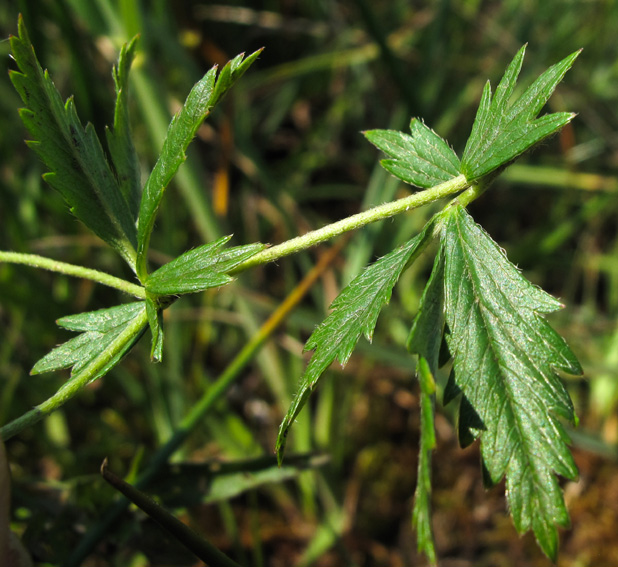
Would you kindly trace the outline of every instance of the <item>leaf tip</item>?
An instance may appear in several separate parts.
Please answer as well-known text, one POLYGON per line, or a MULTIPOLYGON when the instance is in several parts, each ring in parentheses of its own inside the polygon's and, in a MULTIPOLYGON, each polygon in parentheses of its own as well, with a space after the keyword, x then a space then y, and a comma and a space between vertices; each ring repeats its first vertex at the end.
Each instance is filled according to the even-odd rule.
POLYGON ((18 13, 18 33, 20 38, 22 38, 27 37, 27 33, 24 20, 22 13, 18 13))
POLYGON ((277 460, 278 467, 282 466, 284 456, 287 437, 289 430, 289 424, 286 419, 280 426, 280 430, 277 439, 275 448, 275 452, 277 460))

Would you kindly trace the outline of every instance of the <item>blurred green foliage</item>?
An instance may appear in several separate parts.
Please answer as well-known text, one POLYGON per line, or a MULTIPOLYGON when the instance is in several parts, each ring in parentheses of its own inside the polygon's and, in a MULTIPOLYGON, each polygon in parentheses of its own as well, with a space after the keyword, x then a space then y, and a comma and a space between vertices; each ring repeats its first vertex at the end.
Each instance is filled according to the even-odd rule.
MULTIPOLYGON (((550 111, 573 110, 580 115, 558 136, 505 172, 493 189, 471 207, 474 216, 530 278, 569 306, 551 320, 579 356, 588 380, 569 383, 582 424, 576 439, 582 448, 616 459, 618 434, 618 177, 618 8, 614 2, 441 0, 436 2, 345 0, 234 2, 96 0, 15 0, 0 4, 0 37, 15 33, 18 12, 23 14, 38 56, 65 97, 73 93, 80 119, 92 122, 100 134, 114 113, 111 67, 124 40, 142 34, 131 82, 135 140, 147 172, 158 154, 170 118, 193 84, 216 62, 266 47, 258 62, 199 133, 188 160, 168 192, 152 243, 154 264, 224 234, 234 233, 234 243, 277 242, 409 191, 378 166, 380 156, 359 132, 374 128, 405 129, 411 116, 418 116, 462 152, 486 78, 495 83, 519 46, 528 41, 528 56, 519 84, 526 85, 549 65, 583 46, 581 58, 549 102, 550 111)), ((283 557, 287 563, 337 557, 341 565, 400 558, 416 562, 409 504, 416 467, 418 400, 404 343, 430 267, 429 257, 405 273, 378 325, 371 350, 362 345, 345 370, 333 367, 310 412, 300 415, 289 451, 326 450, 331 456, 330 466, 207 510, 189 509, 191 520, 246 565, 268 564, 268 557, 283 557)), ((102 381, 54 416, 11 442, 6 449, 14 468, 16 522, 35 558, 55 564, 65 559, 80 539, 78 524, 92 525, 114 496, 96 474, 105 455, 116 470, 134 470, 170 435, 195 400, 324 252, 317 249, 244 274, 234 288, 195 296, 166 311, 167 349, 162 365, 149 365, 146 342, 102 381)), ((434 208, 368 227, 352 237, 340 256, 175 459, 256 458, 273 451, 276 428, 302 373, 301 344, 325 314, 332 298, 365 264, 417 233, 434 208)), ((118 292, 19 266, 0 265, 0 422, 7 422, 49 396, 65 379, 64 374, 28 377, 34 361, 70 336, 53 323, 58 317, 118 304, 118 292)), ((0 74, 0 249, 36 253, 131 277, 118 259, 69 215, 61 198, 39 179, 45 168, 21 141, 26 135, 17 114, 18 100, 5 71, 0 74)), ((155 565, 154 528, 133 512, 110 534, 95 555, 107 565, 155 565)), ((546 564, 529 540, 505 544, 499 519, 492 543, 447 527, 437 535, 438 555, 481 564, 517 545, 525 565, 546 564)), ((437 490, 435 509, 460 510, 455 485, 437 490)), ((438 446, 455 446, 447 428, 438 426, 438 446)), ((568 548, 568 561, 591 556, 587 547, 568 548)), ((0 58, 11 69, 8 41, 1 41, 0 58)), ((466 475, 466 453, 455 469, 466 475)), ((456 483, 439 470, 437 482, 456 483)), ((472 503, 488 497, 472 491, 472 503)))

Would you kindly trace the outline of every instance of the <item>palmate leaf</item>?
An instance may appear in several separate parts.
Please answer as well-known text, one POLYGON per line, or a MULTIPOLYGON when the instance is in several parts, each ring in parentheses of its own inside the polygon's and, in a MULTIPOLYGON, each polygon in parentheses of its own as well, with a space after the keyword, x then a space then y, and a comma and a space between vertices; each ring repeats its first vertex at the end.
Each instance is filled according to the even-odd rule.
POLYGON ((224 249, 222 248, 232 237, 226 236, 184 253, 172 261, 166 264, 148 276, 145 282, 146 290, 150 293, 160 295, 174 295, 200 292, 210 288, 223 286, 234 280, 228 273, 240 264, 263 249, 265 245, 258 243, 224 249))
POLYGON ((142 280, 146 278, 146 256, 157 213, 165 190, 180 166, 186 160, 186 151, 198 129, 217 103, 257 58, 262 51, 261 49, 245 58, 242 53, 226 64, 217 77, 217 65, 209 70, 203 78, 194 85, 182 108, 173 118, 168 129, 161 153, 144 187, 140 207, 138 225, 138 274, 142 280))
POLYGON ((507 69, 497 88, 493 100, 489 81, 485 85, 474 124, 461 161, 461 169, 470 183, 509 163, 521 154, 548 136, 555 133, 572 120, 575 114, 564 112, 550 114, 535 118, 582 50, 575 52, 547 70, 515 101, 510 102, 522 64, 526 47, 525 44, 519 51, 507 69))
POLYGON ((390 130, 372 130, 363 132, 367 139, 379 149, 393 159, 383 159, 380 163, 388 171, 405 182, 420 188, 429 188, 458 176, 460 172, 460 160, 451 147, 439 136, 421 121, 415 118, 410 121, 411 136, 402 132, 390 130))
POLYGON ((541 547, 549 557, 555 558, 558 545, 557 526, 567 526, 570 519, 555 475, 571 479, 577 477, 577 469, 567 445, 568 439, 559 418, 575 421, 572 403, 557 373, 561 371, 574 375, 583 373, 579 363, 565 342, 551 327, 542 315, 562 308, 558 301, 527 281, 492 240, 460 206, 452 208, 442 230, 441 243, 444 260, 445 310, 448 346, 453 359, 453 370, 444 395, 445 404, 459 393, 463 393, 459 418, 460 438, 464 444, 480 436, 482 456, 489 484, 496 483, 506 475, 506 494, 516 528, 520 533, 532 529, 541 547))
POLYGON ((151 359, 159 362, 162 358, 163 342, 162 311, 171 298, 159 296, 172 296, 200 292, 210 288, 220 287, 232 282, 234 278, 228 274, 240 264, 266 247, 262 243, 256 243, 224 249, 224 245, 230 240, 232 236, 226 236, 186 252, 163 266, 148 276, 144 283, 148 296, 146 300, 147 315, 152 335, 151 359))
POLYGON ((315 330, 309 338, 304 349, 315 351, 302 377, 300 386, 280 427, 276 445, 277 456, 281 464, 289 430, 296 417, 303 408, 320 377, 330 364, 336 359, 345 366, 362 334, 370 341, 381 309, 389 302, 393 288, 403 270, 415 259, 432 237, 435 224, 434 217, 426 225, 421 233, 400 247, 381 258, 369 266, 345 287, 331 305, 332 312, 315 330))
POLYGON ((106 139, 120 189, 130 208, 132 218, 137 221, 141 193, 140 170, 138 157, 131 136, 128 106, 128 89, 129 71, 134 58, 137 45, 138 35, 121 48, 118 63, 113 72, 116 95, 113 128, 106 130, 106 139))
POLYGON ((69 205, 73 214, 95 233, 119 252, 135 271, 137 235, 134 221, 127 202, 108 163, 98 138, 91 124, 83 127, 77 115, 72 98, 64 104, 49 75, 40 67, 21 16, 18 25, 18 37, 10 37, 12 54, 20 70, 10 72, 11 79, 25 106, 19 113, 33 140, 27 144, 35 150, 51 171, 43 176, 49 184, 61 193, 69 205))
MULTIPOLYGON (((117 306, 111 308, 64 317, 57 321, 58 325, 69 330, 81 332, 78 336, 55 348, 37 362, 31 371, 32 375, 72 367, 71 376, 76 375, 109 347, 120 335, 133 320, 142 315, 146 307, 144 300, 117 306)), ((93 380, 106 374, 132 347, 142 335, 143 331, 134 335, 117 355, 110 359, 107 363, 92 379, 93 380)))

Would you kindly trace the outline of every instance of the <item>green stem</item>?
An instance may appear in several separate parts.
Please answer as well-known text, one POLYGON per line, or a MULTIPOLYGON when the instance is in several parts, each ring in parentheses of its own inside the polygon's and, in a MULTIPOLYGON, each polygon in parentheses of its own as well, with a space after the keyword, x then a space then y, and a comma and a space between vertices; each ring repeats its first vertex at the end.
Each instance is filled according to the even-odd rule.
MULTIPOLYGON (((158 473, 162 467, 190 435, 197 425, 201 423, 214 404, 229 388, 267 340, 290 312, 301 300, 324 268, 318 265, 285 300, 250 339, 217 379, 204 393, 181 422, 178 429, 157 451, 145 470, 140 474, 134 484, 136 489, 144 490, 158 473)), ((79 567, 94 547, 104 535, 118 520, 130 502, 124 498, 117 501, 102 514, 97 524, 87 532, 65 563, 63 567, 79 567)), ((326 253, 320 261, 324 266, 333 259, 326 253)))
MULTIPOLYGON (((134 487, 139 490, 145 489, 167 461, 184 442, 214 404, 228 389, 242 370, 269 336, 273 329, 265 332, 262 328, 245 346, 225 370, 221 376, 216 380, 182 421, 179 427, 168 441, 158 449, 146 469, 136 480, 134 487)), ((109 529, 115 524, 129 505, 129 501, 124 498, 117 501, 102 515, 97 523, 84 537, 73 551, 71 555, 64 565, 66 567, 79 567, 92 549, 109 529)))
POLYGON ((426 190, 370 209, 315 230, 262 251, 236 267, 230 274, 235 274, 253 267, 273 261, 308 248, 349 231, 357 229, 369 224, 427 204, 466 189, 469 185, 464 175, 459 176, 426 190))
POLYGON ((478 183, 470 185, 467 190, 463 192, 454 199, 451 203, 453 205, 459 205, 465 208, 473 201, 482 195, 489 187, 489 183, 483 184, 478 183))
POLYGON ((52 396, 34 408, 8 424, 0 428, 0 438, 6 440, 36 423, 58 409, 73 397, 95 378, 117 356, 121 355, 127 344, 138 337, 148 322, 145 307, 110 344, 80 372, 71 378, 52 396))
MULTIPOLYGON (((214 404, 227 390, 271 333, 273 329, 266 329, 262 328, 258 334, 254 335, 216 381, 210 387, 182 421, 179 427, 172 436, 154 455, 147 468, 136 480, 134 487, 139 490, 145 489, 167 461, 184 442, 214 404)), ((73 551, 64 567, 79 567, 96 544, 103 536, 118 520, 130 503, 124 498, 114 503, 101 517, 98 522, 85 536, 73 551)))
POLYGON ((49 270, 71 276, 92 280, 134 296, 140 299, 145 299, 146 295, 144 287, 134 284, 100 271, 62 262, 36 255, 5 251, 0 251, 0 262, 3 262, 26 265, 33 267, 49 270))
MULTIPOLYGON (((256 266, 271 262, 313 246, 349 231, 357 229, 374 222, 388 218, 409 210, 414 209, 463 190, 468 186, 465 176, 461 175, 427 190, 364 211, 264 250, 238 266, 229 274, 235 274, 256 266)), ((147 298, 143 287, 99 271, 54 260, 37 255, 0 251, 0 261, 27 265, 95 281, 142 299, 147 298)), ((457 199, 464 206, 484 192, 477 186, 472 186, 457 199)))

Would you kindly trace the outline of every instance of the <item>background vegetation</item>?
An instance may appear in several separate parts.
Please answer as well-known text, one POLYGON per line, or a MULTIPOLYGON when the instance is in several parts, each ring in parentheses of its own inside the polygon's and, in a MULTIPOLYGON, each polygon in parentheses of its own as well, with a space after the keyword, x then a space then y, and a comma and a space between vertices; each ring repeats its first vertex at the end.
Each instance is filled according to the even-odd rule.
MULTIPOLYGON (((222 234, 234 233, 233 245, 258 241, 275 243, 409 191, 380 168, 376 151, 359 132, 373 128, 405 129, 411 116, 418 116, 459 149, 468 135, 485 79, 496 82, 521 43, 530 42, 520 82, 521 86, 575 49, 585 50, 550 101, 551 110, 577 111, 580 116, 559 135, 506 171, 470 211, 535 283, 561 299, 568 306, 551 321, 572 345, 586 371, 586 378, 568 383, 582 423, 572 434, 581 480, 565 487, 574 527, 563 535, 560 565, 608 565, 618 562, 615 532, 618 521, 618 230, 618 112, 618 6, 612 1, 508 1, 371 2, 367 0, 239 3, 26 0, 0 4, 0 37, 16 32, 17 13, 23 14, 38 55, 65 96, 74 95, 80 117, 100 130, 113 114, 111 67, 121 44, 140 32, 140 50, 133 74, 134 130, 139 153, 149 168, 156 158, 170 117, 193 85, 213 63, 265 46, 265 52, 199 133, 190 158, 168 193, 154 236, 155 263, 222 234)), ((287 451, 326 453, 330 459, 314 470, 271 477, 278 481, 248 490, 232 476, 228 483, 244 491, 230 500, 224 489, 205 486, 203 472, 165 470, 157 490, 178 514, 244 565, 417 565, 426 561, 417 555, 409 517, 417 464, 418 393, 404 341, 432 260, 428 257, 406 273, 378 324, 373 346, 362 343, 345 370, 334 365, 308 411, 301 415, 287 451)), ((97 475, 104 456, 119 474, 139 469, 169 436, 208 384, 216 379, 259 327, 330 249, 343 243, 334 242, 246 274, 221 292, 199 294, 166 311, 166 352, 162 365, 151 365, 146 341, 107 377, 45 421, 11 441, 6 449, 13 467, 15 524, 36 560, 54 565, 64 561, 115 496, 97 475)), ((321 277, 173 460, 196 463, 272 457, 277 427, 303 370, 302 343, 325 314, 337 291, 368 262, 415 233, 433 211, 424 209, 355 233, 322 271, 321 277)), ((0 423, 5 423, 52 394, 64 380, 64 374, 27 376, 35 361, 70 335, 53 324, 58 317, 117 304, 117 291, 23 267, 0 265, 0 423)), ((5 72, 0 75, 0 249, 37 253, 130 277, 119 260, 69 215, 60 196, 41 181, 43 166, 24 143, 17 96, 5 72)), ((434 521, 441 566, 548 565, 531 537, 518 538, 506 512, 501 490, 483 491, 476 447, 459 451, 448 408, 438 418, 438 449, 434 464, 434 521)), ((139 512, 131 510, 96 547, 85 565, 190 565, 194 561, 139 512)), ((8 41, 0 42, 1 59, 10 68, 8 41)))

